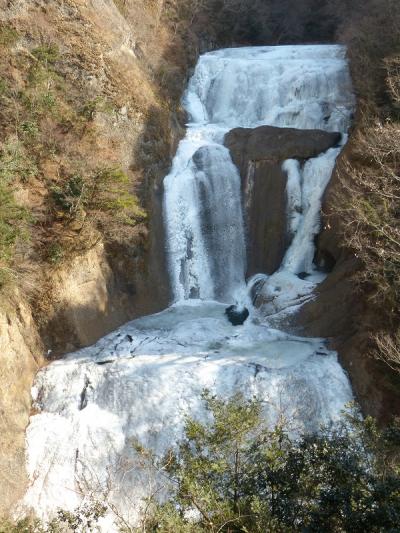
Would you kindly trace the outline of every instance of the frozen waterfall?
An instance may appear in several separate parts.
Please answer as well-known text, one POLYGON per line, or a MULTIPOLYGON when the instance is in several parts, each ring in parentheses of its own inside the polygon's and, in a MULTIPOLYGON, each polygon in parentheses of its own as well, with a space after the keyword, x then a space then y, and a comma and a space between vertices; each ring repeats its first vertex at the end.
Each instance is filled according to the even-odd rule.
MULTIPOLYGON (((343 48, 339 46, 283 46, 228 49, 203 55, 199 61, 184 98, 184 104, 190 119, 185 139, 181 142, 170 173, 165 180, 165 215, 168 258, 175 301, 191 298, 214 299, 227 302, 237 299, 243 285, 246 264, 242 213, 240 202, 240 178, 223 143, 224 134, 235 127, 253 127, 265 125, 346 132, 352 110, 351 85, 343 48)), ((313 238, 310 225, 318 232, 319 201, 331 175, 338 149, 310 163, 304 174, 305 187, 314 191, 313 205, 296 239, 284 265, 296 268, 295 264, 307 263, 310 268, 310 242, 304 242, 313 238), (300 260, 298 249, 302 249, 307 248, 300 260)))
MULTIPOLYGON (((190 118, 185 139, 181 141, 169 175, 165 179, 164 211, 170 272, 175 303, 161 313, 133 321, 93 345, 54 363, 39 372, 32 391, 35 412, 27 430, 27 467, 30 484, 21 506, 33 509, 39 516, 48 517, 60 507, 71 510, 90 498, 105 500, 111 510, 103 531, 114 531, 112 510, 132 524, 140 511, 141 501, 153 486, 131 443, 136 440, 160 454, 181 439, 186 414, 202 417, 201 391, 206 387, 224 397, 240 389, 247 396, 257 395, 263 402, 265 418, 272 424, 283 415, 294 429, 317 430, 320 424, 336 420, 353 393, 334 352, 327 349, 323 340, 294 337, 270 327, 252 308, 250 319, 241 327, 234 328, 224 315, 225 304, 246 294, 245 276, 246 260, 239 174, 223 144, 224 135, 233 127, 267 125, 313 128, 346 133, 352 112, 353 100, 344 49, 339 46, 279 46, 221 50, 201 56, 183 101, 190 118)), ((309 297, 319 274, 313 269, 313 238, 318 231, 320 203, 340 148, 334 148, 303 165, 291 159, 283 164, 288 176, 288 224, 294 237, 279 272, 265 280, 261 275, 252 282, 263 283, 271 313, 284 313, 309 297), (302 271, 310 275, 309 281, 296 276, 302 271)))

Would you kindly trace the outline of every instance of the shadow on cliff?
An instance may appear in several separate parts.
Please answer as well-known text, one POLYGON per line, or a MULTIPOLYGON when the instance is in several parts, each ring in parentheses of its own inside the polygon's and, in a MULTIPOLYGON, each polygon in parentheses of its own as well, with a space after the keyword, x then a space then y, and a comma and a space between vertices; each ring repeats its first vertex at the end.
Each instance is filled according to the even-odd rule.
POLYGON ((91 282, 84 282, 79 290, 79 300, 72 305, 61 298, 48 312, 48 320, 40 333, 47 351, 47 359, 54 360, 65 354, 93 344, 122 325, 135 318, 157 312, 165 307, 162 301, 153 299, 159 289, 155 287, 153 295, 149 286, 151 277, 147 268, 147 250, 143 242, 143 248, 135 241, 128 249, 126 243, 112 243, 106 246, 107 263, 101 275, 96 278, 91 282))

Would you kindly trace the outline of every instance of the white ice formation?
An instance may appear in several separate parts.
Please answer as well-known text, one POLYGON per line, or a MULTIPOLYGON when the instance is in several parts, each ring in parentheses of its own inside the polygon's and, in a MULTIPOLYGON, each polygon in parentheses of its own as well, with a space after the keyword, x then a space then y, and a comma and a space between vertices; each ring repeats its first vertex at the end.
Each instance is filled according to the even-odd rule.
MULTIPOLYGON (((228 302, 236 298, 244 279, 246 262, 239 191, 240 181, 238 171, 233 165, 228 150, 222 145, 224 135, 235 127, 256 127, 262 125, 347 132, 353 107, 351 84, 343 46, 281 46, 226 49, 202 55, 183 99, 190 119, 185 139, 181 142, 170 173, 165 180, 165 216, 167 235, 167 246, 174 297, 176 301, 189 298, 214 299, 228 302)), ((282 266, 284 270, 294 273, 311 272, 314 252, 313 239, 319 228, 319 214, 321 197, 330 178, 340 147, 309 161, 303 169, 295 168, 295 163, 288 161, 284 168, 290 168, 290 207, 302 207, 303 215, 296 220, 289 214, 296 226, 296 236, 282 266)))

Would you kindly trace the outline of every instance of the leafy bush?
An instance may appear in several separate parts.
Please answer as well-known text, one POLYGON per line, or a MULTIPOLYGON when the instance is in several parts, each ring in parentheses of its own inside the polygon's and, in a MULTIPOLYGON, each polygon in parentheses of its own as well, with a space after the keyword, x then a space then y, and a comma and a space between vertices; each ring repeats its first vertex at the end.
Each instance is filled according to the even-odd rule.
POLYGON ((97 111, 103 112, 109 114, 114 113, 115 109, 112 103, 108 100, 104 98, 100 97, 96 97, 85 102, 81 107, 79 111, 80 115, 82 115, 86 120, 91 121, 93 120, 95 116, 97 111))
POLYGON ((60 54, 58 46, 54 44, 47 44, 49 45, 44 45, 37 47, 32 50, 32 55, 42 63, 47 65, 51 65, 55 63, 59 60, 60 54))
POLYGON ((15 246, 18 240, 27 236, 26 228, 26 224, 28 217, 26 210, 16 203, 12 192, 8 186, 0 183, 0 287, 10 279, 13 254, 15 246))
POLYGON ((239 394, 226 401, 215 398, 206 391, 204 398, 210 421, 205 423, 190 419, 186 422, 185 437, 177 452, 170 451, 157 468, 167 471, 173 492, 169 500, 161 504, 152 499, 152 512, 144 519, 143 530, 157 532, 249 532, 253 533, 321 531, 362 533, 397 530, 400 517, 400 482, 397 447, 400 443, 400 430, 395 428, 381 432, 370 418, 363 422, 353 416, 347 421, 332 427, 323 428, 319 434, 304 435, 297 439, 291 437, 283 425, 269 431, 262 420, 262 404, 256 400, 246 400, 239 394))
POLYGON ((18 39, 18 32, 13 28, 9 26, 5 25, 0 25, 0 46, 5 46, 9 47, 13 46, 18 39))
POLYGON ((34 138, 38 136, 40 130, 38 125, 36 121, 26 120, 28 121, 23 122, 20 127, 22 134, 30 138, 34 138))
POLYGON ((61 244, 57 242, 51 242, 49 245, 47 252, 47 258, 51 264, 58 264, 64 258, 65 252, 61 244))
POLYGON ((77 216, 82 209, 91 213, 112 212, 118 219, 122 223, 133 225, 146 218, 146 213, 140 206, 137 197, 129 191, 130 179, 121 169, 113 167, 99 169, 89 176, 74 175, 67 178, 62 184, 52 188, 53 197, 57 206, 73 217, 77 216))
MULTIPOLYGON (((333 426, 322 428, 319 433, 292 437, 283 424, 268 430, 263 418, 262 404, 258 399, 247 400, 239 393, 226 400, 218 399, 205 390, 203 397, 206 409, 206 423, 187 418, 184 440, 178 445, 177 451, 169 451, 163 459, 158 460, 139 444, 134 444, 135 451, 141 455, 148 469, 149 461, 153 463, 159 482, 153 485, 154 492, 144 506, 142 522, 135 526, 123 521, 120 532, 199 533, 294 533, 299 532, 366 533, 397 532, 400 518, 400 479, 399 460, 400 426, 379 430, 372 419, 361 420, 357 413, 351 413, 341 422, 333 426), (161 503, 157 497, 166 490, 170 496, 161 503)), ((26 519, 15 524, 0 524, 0 533, 56 533, 78 531, 84 533, 95 532, 99 519, 115 507, 97 501, 84 504, 73 512, 59 510, 56 517, 47 524, 26 519)))
POLYGON ((74 532, 79 533, 90 533, 98 530, 97 523, 105 514, 107 509, 105 505, 99 502, 93 502, 89 504, 84 504, 73 512, 58 510, 56 517, 49 522, 45 523, 37 519, 26 518, 16 522, 6 522, 0 523, 0 533, 70 533, 74 532))
POLYGON ((6 94, 8 90, 8 86, 7 82, 3 79, 0 78, 0 97, 5 95, 6 94))
POLYGON ((7 184, 14 182, 18 179, 22 181, 28 181, 28 179, 37 175, 38 170, 35 162, 31 159, 22 143, 17 138, 11 138, 3 146, 0 152, 0 181, 7 184))
POLYGON ((78 175, 72 175, 63 184, 52 187, 52 194, 55 202, 58 207, 69 212, 71 214, 76 213, 80 206, 85 203, 84 196, 86 194, 84 177, 78 175))
POLYGON ((110 167, 98 171, 93 177, 89 203, 91 207, 106 211, 111 211, 117 215, 120 215, 122 220, 129 224, 133 224, 146 218, 146 212, 141 208, 137 197, 129 191, 130 181, 129 177, 118 167, 110 167))

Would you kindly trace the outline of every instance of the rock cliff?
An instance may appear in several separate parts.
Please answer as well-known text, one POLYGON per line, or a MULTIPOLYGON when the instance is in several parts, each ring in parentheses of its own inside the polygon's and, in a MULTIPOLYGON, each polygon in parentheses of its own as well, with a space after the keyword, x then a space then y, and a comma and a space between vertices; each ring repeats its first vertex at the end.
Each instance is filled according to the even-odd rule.
POLYGON ((0 377, 1 383, 0 406, 0 477, 1 493, 0 512, 6 510, 22 496, 27 482, 27 478, 25 470, 25 430, 28 423, 31 405, 30 389, 35 374, 43 363, 43 345, 37 332, 37 328, 29 307, 21 298, 21 294, 17 293, 9 297, 6 309, 0 310, 0 377))
POLYGON ((296 159, 302 162, 316 156, 334 146, 340 141, 341 135, 317 130, 303 130, 263 126, 255 129, 238 128, 233 130, 226 135, 225 144, 229 149, 234 162, 240 170, 246 221, 248 250, 248 276, 261 272, 272 274, 278 269, 291 240, 291 236, 288 229, 286 212, 287 202, 286 187, 287 175, 282 166, 286 159, 296 159))
MULTIPOLYGON (((368 332, 374 311, 370 312, 355 287, 354 276, 360 265, 356 256, 348 249, 343 241, 343 229, 335 208, 342 187, 340 177, 347 169, 346 163, 352 151, 351 141, 339 157, 334 174, 324 196, 322 229, 316 241, 316 262, 329 276, 317 287, 315 297, 306 303, 286 324, 286 329, 303 336, 328 338, 331 346, 338 351, 341 362, 349 374, 355 393, 364 413, 375 417, 382 423, 389 422, 393 416, 400 416, 398 393, 400 386, 398 375, 384 364, 371 356, 371 347, 368 332)), ((286 212, 286 188, 287 176, 281 165, 285 159, 297 159, 301 161, 316 156, 339 142, 341 136, 319 131, 306 131, 266 127, 252 129, 236 129, 226 136, 225 143, 241 173, 248 238, 248 276, 261 272, 272 274, 277 270, 290 243, 286 212)))

